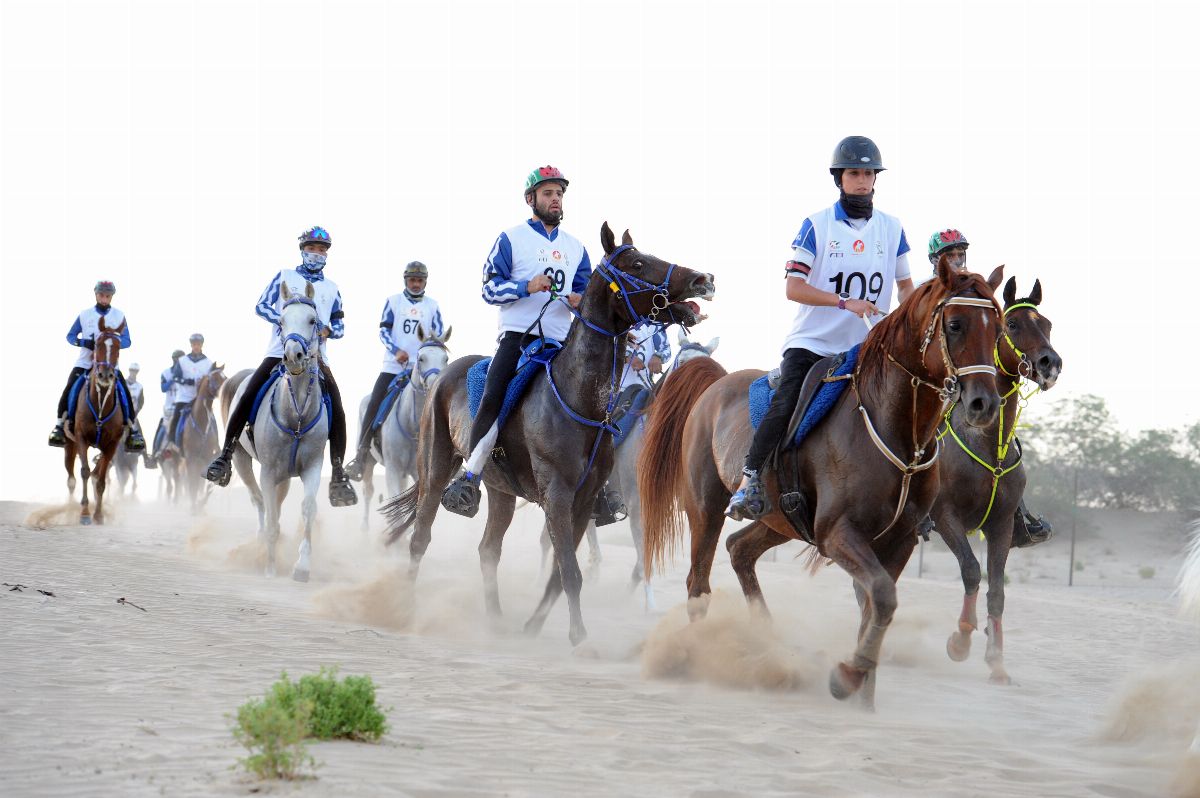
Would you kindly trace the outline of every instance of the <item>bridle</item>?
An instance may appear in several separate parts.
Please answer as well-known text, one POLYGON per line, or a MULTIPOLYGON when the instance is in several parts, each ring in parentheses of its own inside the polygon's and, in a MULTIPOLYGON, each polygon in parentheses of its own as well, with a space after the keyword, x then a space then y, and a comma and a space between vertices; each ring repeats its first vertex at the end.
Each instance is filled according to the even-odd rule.
MULTIPOLYGON (((304 296, 295 296, 286 300, 281 308, 281 313, 291 306, 298 304, 305 305, 311 308, 317 316, 317 322, 313 325, 313 332, 308 338, 298 333, 292 332, 283 337, 282 341, 284 345, 290 341, 296 342, 301 348, 306 365, 311 358, 313 349, 320 333, 320 322, 316 304, 312 299, 304 296)), ((282 315, 278 325, 282 334, 282 315)))

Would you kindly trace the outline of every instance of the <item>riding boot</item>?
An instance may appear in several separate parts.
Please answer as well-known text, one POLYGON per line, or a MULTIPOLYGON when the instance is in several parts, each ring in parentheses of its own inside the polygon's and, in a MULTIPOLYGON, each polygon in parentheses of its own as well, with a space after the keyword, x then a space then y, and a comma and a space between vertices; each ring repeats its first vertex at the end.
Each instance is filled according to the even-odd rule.
POLYGON ((739 488, 732 496, 724 514, 734 520, 757 520, 771 511, 771 505, 758 471, 754 470, 744 470, 743 473, 747 480, 744 486, 739 488))
POLYGON ((597 527, 604 526, 624 520, 628 517, 628 509, 618 488, 610 483, 606 483, 596 497, 593 509, 593 518, 597 527))
POLYGON ((358 499, 342 465, 341 458, 331 456, 331 465, 332 471, 329 489, 329 496, 330 504, 335 507, 350 506, 356 505, 358 499))
POLYGON ((929 541, 930 535, 936 528, 935 523, 930 515, 926 515, 924 519, 920 523, 919 521, 916 531, 927 543, 929 541))
POLYGON ((354 481, 361 481, 365 470, 376 462, 370 452, 370 443, 358 446, 354 459, 345 465, 345 473, 348 478, 354 481))
POLYGON ((1011 548, 1021 548, 1028 547, 1047 541, 1052 535, 1053 530, 1050 523, 1040 516, 1035 517, 1027 510, 1022 496, 1015 514, 1011 548))
POLYGON ((66 416, 64 415, 55 426, 49 437, 48 444, 53 447, 65 448, 67 444, 67 439, 65 433, 66 416))
POLYGON ((209 481, 216 483, 219 487, 228 486, 232 476, 232 456, 238 442, 236 436, 226 444, 221 453, 209 466, 204 477, 209 481))
POLYGON ((454 513, 470 518, 475 516, 478 511, 481 497, 480 485, 482 476, 472 474, 468 471, 464 471, 450 483, 442 493, 441 503, 444 508, 454 513))
POLYGON ((135 424, 126 424, 126 431, 124 449, 129 452, 145 452, 146 445, 142 434, 135 424))

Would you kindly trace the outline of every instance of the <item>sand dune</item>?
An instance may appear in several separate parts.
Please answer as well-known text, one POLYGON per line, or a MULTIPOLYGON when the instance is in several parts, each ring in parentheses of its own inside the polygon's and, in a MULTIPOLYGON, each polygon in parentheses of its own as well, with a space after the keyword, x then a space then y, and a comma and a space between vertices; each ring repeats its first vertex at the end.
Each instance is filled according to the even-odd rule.
POLYGON ((917 579, 915 559, 900 585, 900 610, 886 640, 874 715, 828 696, 827 669, 852 648, 858 613, 847 577, 834 567, 808 577, 793 545, 759 568, 773 622, 750 617, 727 561, 717 561, 710 614, 703 623, 687 624, 681 562, 655 581, 661 614, 647 615, 626 582, 634 559, 624 524, 602 530, 603 563, 582 594, 589 639, 575 650, 568 644, 565 602, 556 607, 539 638, 524 637, 520 629, 541 595, 537 509, 522 510, 506 542, 500 577, 504 618, 493 624, 485 617, 476 548, 482 522, 440 517, 415 591, 405 581, 406 553, 382 549, 377 532, 362 534, 357 511, 333 511, 323 501, 308 585, 286 579, 296 550, 296 508, 288 504, 278 579, 265 580, 244 493, 232 488, 215 496, 204 519, 151 503, 113 502, 113 525, 75 527, 68 507, 0 504, 0 581, 26 587, 0 592, 4 667, 0 690, 0 779, 3 795, 240 795, 263 786, 229 768, 241 753, 230 736, 228 714, 286 670, 297 675, 329 664, 374 677, 393 729, 379 746, 330 742, 312 747, 322 765, 315 780, 264 787, 269 793, 296 795, 475 795, 1152 796, 1199 793, 1187 749, 1200 717, 1200 626, 1176 618, 1169 591, 1183 530, 1173 519, 1109 514, 1078 548, 1085 567, 1068 589, 1065 540, 1012 555, 1006 619, 1006 659, 1014 686, 988 685, 981 634, 967 663, 952 663, 943 652, 962 597, 953 559, 939 544, 926 548, 924 577, 917 579))

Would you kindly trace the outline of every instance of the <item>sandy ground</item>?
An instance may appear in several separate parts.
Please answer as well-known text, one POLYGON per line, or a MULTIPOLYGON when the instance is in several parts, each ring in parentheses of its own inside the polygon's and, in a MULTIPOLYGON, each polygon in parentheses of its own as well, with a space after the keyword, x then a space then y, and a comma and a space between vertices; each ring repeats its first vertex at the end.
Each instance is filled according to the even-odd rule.
POLYGON ((590 638, 576 649, 568 645, 565 601, 560 601, 539 638, 519 632, 541 593, 537 508, 520 510, 501 563, 502 624, 490 629, 483 612, 476 548, 483 521, 441 515, 415 591, 399 577, 408 555, 380 547, 380 517, 368 535, 359 530, 360 510, 332 510, 322 496, 311 583, 290 580, 298 499, 289 497, 279 579, 260 576, 245 492, 234 487, 217 494, 202 519, 148 500, 155 481, 141 485, 147 500, 114 502, 109 526, 78 527, 71 508, 0 502, 0 581, 26 587, 0 590, 2 678, 0 682, 0 792, 4 795, 475 795, 1150 796, 1198 794, 1186 752, 1200 714, 1200 626, 1177 618, 1170 592, 1185 532, 1178 518, 1117 513, 1095 516, 1077 548, 1076 586, 1067 588, 1069 522, 1054 541, 1011 557, 1005 649, 1014 686, 989 685, 980 633, 968 662, 952 663, 943 651, 962 599, 955 561, 940 544, 927 545, 920 579, 915 558, 900 584, 900 609, 885 644, 875 715, 831 698, 825 685, 829 666, 852 649, 858 613, 847 576, 834 567, 808 577, 791 544, 759 569, 775 620, 769 627, 750 619, 725 558, 713 569, 716 594, 708 621, 687 626, 681 562, 655 581, 661 613, 645 613, 641 594, 626 589, 634 555, 625 524, 601 530, 603 560, 585 584, 582 603, 590 638), (264 784, 231 767, 243 752, 231 737, 229 715, 286 670, 295 677, 326 665, 373 676, 393 727, 381 744, 321 743, 311 747, 321 765, 314 780, 264 784))

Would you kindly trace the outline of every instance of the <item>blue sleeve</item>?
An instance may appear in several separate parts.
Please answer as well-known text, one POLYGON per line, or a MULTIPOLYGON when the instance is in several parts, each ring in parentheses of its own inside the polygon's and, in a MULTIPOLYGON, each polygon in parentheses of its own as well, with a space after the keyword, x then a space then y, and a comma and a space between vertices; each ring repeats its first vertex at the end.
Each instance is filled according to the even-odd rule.
POLYGON ((902 227, 898 249, 896 254, 897 258, 901 257, 910 251, 910 247, 907 241, 905 232, 902 227))
POLYGON ((341 339, 344 335, 344 312, 341 295, 339 290, 336 296, 331 310, 330 319, 330 326, 332 331, 331 338, 336 339, 341 339))
POLYGON ((274 324, 279 323, 280 315, 275 306, 279 298, 282 272, 278 272, 261 295, 256 306, 256 313, 265 320, 274 324))
POLYGON ((120 338, 121 345, 122 349, 127 349, 131 347, 131 341, 128 323, 126 319, 120 338))
POLYGON ((173 380, 169 378, 170 370, 162 372, 164 373, 160 377, 160 385, 162 393, 167 393, 170 389, 173 380))
POLYGON ((662 361, 667 362, 671 356, 671 349, 668 337, 663 327, 659 327, 653 335, 651 344, 655 354, 659 356, 662 361))
POLYGON ((444 325, 439 307, 435 312, 432 322, 433 332, 436 338, 440 338, 444 335, 444 325))
POLYGON ((815 258, 817 247, 815 236, 815 229, 810 218, 806 218, 803 223, 801 228, 792 243, 792 248, 802 250, 815 258))
POLYGON ((394 323, 394 314, 391 309, 390 301, 385 301, 385 305, 381 316, 380 327, 380 339, 388 352, 394 355, 398 349, 394 341, 392 334, 392 330, 394 323))
POLYGON ((502 233, 495 243, 488 257, 483 270, 483 281, 482 296, 485 302, 492 305, 503 306, 528 296, 527 281, 512 280, 512 246, 507 234, 502 233))
POLYGON ((66 336, 67 342, 73 346, 79 347, 83 346, 79 339, 82 332, 82 326, 80 318, 78 316, 66 336))
POLYGON ((592 270, 589 256, 586 248, 583 248, 583 255, 572 282, 572 293, 581 294, 585 291, 588 283, 590 279, 592 270))

